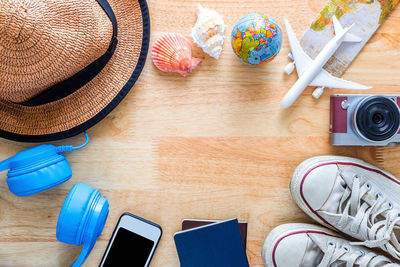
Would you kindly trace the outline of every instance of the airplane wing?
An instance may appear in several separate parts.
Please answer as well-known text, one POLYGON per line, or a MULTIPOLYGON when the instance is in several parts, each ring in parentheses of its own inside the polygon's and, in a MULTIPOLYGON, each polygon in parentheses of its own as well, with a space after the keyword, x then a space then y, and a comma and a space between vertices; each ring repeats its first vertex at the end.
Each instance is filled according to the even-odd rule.
POLYGON ((323 69, 321 71, 310 84, 310 86, 324 87, 331 88, 347 89, 360 90, 364 90, 372 88, 360 84, 335 77, 323 69))
POLYGON ((285 15, 284 20, 287 32, 289 43, 291 48, 291 52, 295 63, 297 72, 300 77, 304 72, 308 66, 313 60, 305 53, 296 37, 296 36, 291 26, 288 21, 286 16, 285 15))

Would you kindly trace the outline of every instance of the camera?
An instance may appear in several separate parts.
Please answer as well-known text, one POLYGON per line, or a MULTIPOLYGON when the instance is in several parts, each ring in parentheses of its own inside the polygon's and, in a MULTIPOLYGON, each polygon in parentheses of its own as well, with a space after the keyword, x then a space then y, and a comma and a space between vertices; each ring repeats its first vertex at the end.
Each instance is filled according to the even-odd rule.
POLYGON ((386 146, 395 145, 400 142, 400 136, 399 132, 400 128, 400 95, 361 95, 337 94, 330 97, 330 124, 331 144, 337 146, 386 146))

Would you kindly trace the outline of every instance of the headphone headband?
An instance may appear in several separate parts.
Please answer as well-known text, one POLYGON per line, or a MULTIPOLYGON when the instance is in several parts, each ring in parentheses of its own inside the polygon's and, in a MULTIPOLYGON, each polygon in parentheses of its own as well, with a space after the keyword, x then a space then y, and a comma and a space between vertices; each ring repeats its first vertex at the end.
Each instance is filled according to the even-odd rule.
POLYGON ((11 158, 5 160, 1 162, 0 163, 0 172, 4 171, 11 168, 11 160, 12 162, 11 158))

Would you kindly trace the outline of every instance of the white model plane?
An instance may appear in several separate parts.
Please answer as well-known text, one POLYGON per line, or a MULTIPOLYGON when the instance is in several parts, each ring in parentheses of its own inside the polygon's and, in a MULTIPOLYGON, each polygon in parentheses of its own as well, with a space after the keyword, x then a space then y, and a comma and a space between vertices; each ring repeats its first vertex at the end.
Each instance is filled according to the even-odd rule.
POLYGON ((335 88, 359 90, 363 90, 372 88, 363 85, 341 79, 333 76, 323 69, 323 67, 340 46, 344 42, 359 42, 363 40, 349 32, 353 25, 347 28, 343 28, 337 18, 334 15, 333 20, 335 33, 335 37, 327 44, 314 60, 312 59, 305 53, 296 37, 294 32, 285 15, 284 20, 291 49, 292 58, 294 62, 290 63, 285 67, 285 71, 287 74, 291 74, 296 66, 296 68, 299 78, 297 81, 287 93, 281 103, 281 108, 285 109, 294 103, 295 101, 307 86, 315 86, 319 87, 312 93, 315 98, 319 98, 322 94, 325 87, 330 88, 335 88))

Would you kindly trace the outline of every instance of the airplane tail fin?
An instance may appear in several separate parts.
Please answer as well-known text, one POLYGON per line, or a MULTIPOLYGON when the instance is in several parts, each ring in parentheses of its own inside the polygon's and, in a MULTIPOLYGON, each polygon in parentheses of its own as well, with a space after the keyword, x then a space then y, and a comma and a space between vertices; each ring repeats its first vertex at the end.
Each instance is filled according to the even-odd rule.
POLYGON ((336 16, 335 15, 331 18, 333 19, 334 30, 336 34, 339 34, 344 32, 345 30, 340 23, 336 16))
POLYGON ((348 32, 353 26, 354 24, 348 28, 346 29, 343 28, 336 16, 331 17, 333 18, 334 29, 337 35, 338 34, 345 32, 347 32, 343 40, 345 42, 360 42, 363 40, 357 36, 352 34, 348 32))

